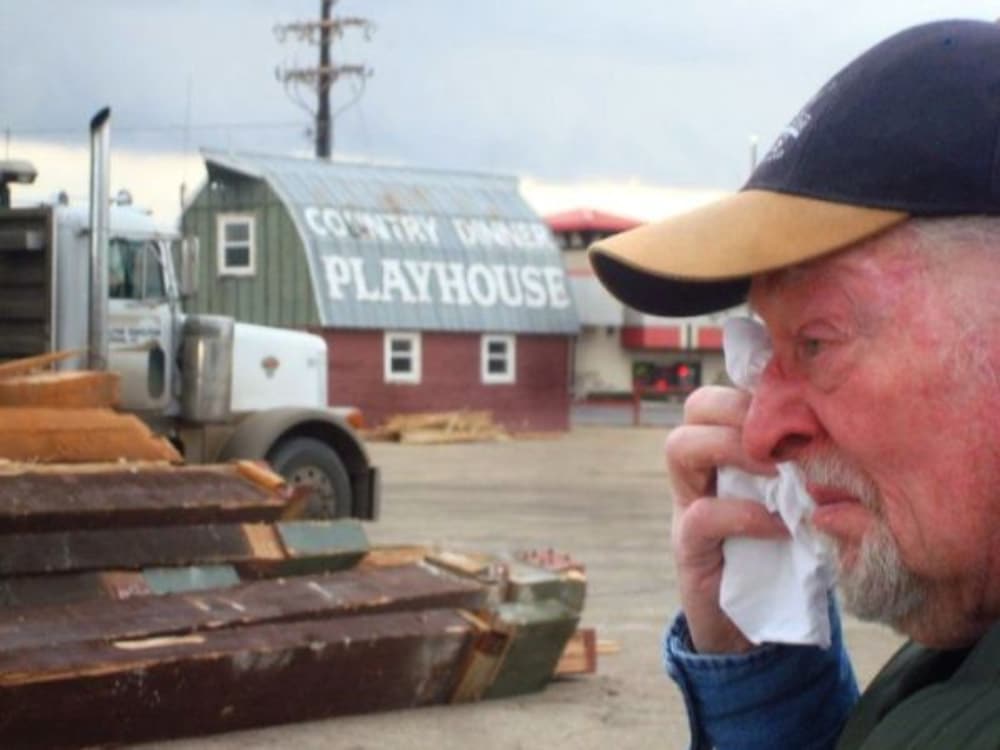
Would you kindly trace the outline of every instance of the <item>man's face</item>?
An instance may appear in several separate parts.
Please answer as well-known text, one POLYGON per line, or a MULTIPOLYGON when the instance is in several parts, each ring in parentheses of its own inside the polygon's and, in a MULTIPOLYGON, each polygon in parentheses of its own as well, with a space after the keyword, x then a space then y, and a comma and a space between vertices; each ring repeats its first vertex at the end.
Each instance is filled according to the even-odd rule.
POLYGON ((816 529, 836 541, 846 606, 863 617, 889 622, 927 644, 948 645, 967 642, 982 632, 984 622, 1000 614, 1000 585, 989 580, 1000 560, 993 560, 1000 520, 993 492, 1000 486, 995 449, 997 431, 983 392, 951 355, 964 332, 951 297, 924 257, 906 248, 909 232, 897 231, 823 260, 753 281, 750 302, 770 330, 775 352, 756 390, 743 433, 744 445, 755 459, 795 460, 803 469, 817 508, 812 519, 816 529))

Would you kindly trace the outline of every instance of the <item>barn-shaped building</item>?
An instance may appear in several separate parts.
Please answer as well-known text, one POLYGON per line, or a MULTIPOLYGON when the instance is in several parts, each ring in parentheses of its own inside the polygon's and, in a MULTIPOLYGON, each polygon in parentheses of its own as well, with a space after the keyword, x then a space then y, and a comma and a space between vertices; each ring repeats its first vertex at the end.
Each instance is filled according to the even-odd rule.
POLYGON ((360 407, 370 423, 377 424, 391 414, 464 408, 492 410, 496 421, 513 430, 558 430, 568 428, 573 339, 580 328, 560 254, 547 227, 521 197, 513 177, 221 152, 204 152, 209 179, 182 214, 183 230, 200 238, 199 290, 191 309, 232 315, 240 321, 312 330, 327 339, 330 401, 360 407))

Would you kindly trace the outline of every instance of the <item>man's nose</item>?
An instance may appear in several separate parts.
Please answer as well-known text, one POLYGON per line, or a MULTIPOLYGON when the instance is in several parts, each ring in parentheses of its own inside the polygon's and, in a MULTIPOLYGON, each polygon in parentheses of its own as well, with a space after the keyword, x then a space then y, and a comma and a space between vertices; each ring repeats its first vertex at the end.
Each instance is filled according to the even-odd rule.
POLYGON ((817 437, 821 428, 815 415, 803 398, 804 383, 786 376, 780 372, 773 359, 764 370, 754 390, 749 410, 743 426, 743 445, 750 458, 763 462, 792 460, 817 437))

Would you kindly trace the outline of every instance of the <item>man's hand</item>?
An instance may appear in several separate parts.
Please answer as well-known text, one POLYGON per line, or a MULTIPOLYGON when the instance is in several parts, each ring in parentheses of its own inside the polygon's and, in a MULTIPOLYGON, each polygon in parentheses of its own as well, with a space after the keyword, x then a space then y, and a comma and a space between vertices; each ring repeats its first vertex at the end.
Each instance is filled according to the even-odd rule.
POLYGON ((752 646, 720 608, 719 595, 723 564, 722 543, 725 538, 739 535, 763 538, 784 538, 789 534, 779 518, 770 514, 762 504, 751 500, 729 499, 721 503, 715 496, 716 470, 721 465, 734 466, 757 474, 776 475, 773 464, 763 464, 748 458, 741 445, 741 430, 750 402, 750 395, 733 387, 707 386, 694 391, 685 402, 684 423, 669 434, 666 443, 666 456, 673 496, 672 539, 680 596, 695 649, 702 653, 734 653, 749 650, 752 646))

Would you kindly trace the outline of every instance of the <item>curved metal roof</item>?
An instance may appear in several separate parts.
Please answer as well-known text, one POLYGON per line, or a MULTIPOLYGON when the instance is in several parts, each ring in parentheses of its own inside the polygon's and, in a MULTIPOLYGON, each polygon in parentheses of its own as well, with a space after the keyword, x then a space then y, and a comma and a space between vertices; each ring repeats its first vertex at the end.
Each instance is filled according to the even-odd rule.
POLYGON ((515 178, 474 173, 323 161, 311 159, 204 151, 210 180, 225 179, 227 172, 267 182, 287 208, 297 228, 308 257, 314 291, 323 324, 336 327, 466 331, 489 331, 573 334, 579 330, 579 322, 560 253, 547 228, 519 194, 515 178))

